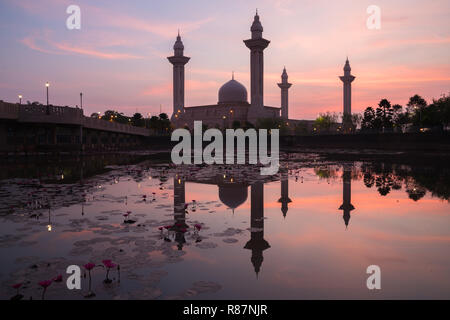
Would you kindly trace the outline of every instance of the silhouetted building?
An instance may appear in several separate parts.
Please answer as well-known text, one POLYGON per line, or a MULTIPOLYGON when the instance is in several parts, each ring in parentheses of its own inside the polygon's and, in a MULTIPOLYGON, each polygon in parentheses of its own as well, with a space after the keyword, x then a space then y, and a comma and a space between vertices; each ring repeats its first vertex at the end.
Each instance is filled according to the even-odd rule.
POLYGON ((179 250, 182 250, 184 243, 186 243, 185 237, 185 233, 188 227, 189 227, 186 223, 185 193, 185 183, 184 178, 179 176, 175 176, 174 179, 174 224, 171 230, 175 232, 175 241, 179 250))
POLYGON ((281 210, 285 219, 288 209, 288 203, 292 202, 292 201, 289 197, 289 184, 288 175, 282 175, 281 178, 281 198, 277 201, 282 204, 281 209, 281 210))
POLYGON ((218 184, 219 190, 219 198, 222 203, 229 207, 233 211, 241 205, 247 200, 248 194, 248 185, 244 183, 240 182, 236 183, 232 182, 228 182, 224 180, 218 184))
POLYGON ((179 32, 176 41, 173 48, 174 50, 174 55, 168 58, 169 62, 173 65, 173 112, 171 120, 173 121, 177 119, 184 112, 185 82, 185 63, 186 65, 191 58, 184 56, 184 46, 181 40, 179 32))
POLYGON ((288 90, 292 85, 292 84, 288 82, 288 77, 285 66, 284 68, 281 76, 282 82, 277 84, 280 87, 281 91, 281 116, 284 120, 288 120, 289 119, 289 115, 288 106, 289 105, 288 101, 288 90))
MULTIPOLYGON (((190 59, 183 55, 184 46, 178 33, 174 47, 174 56, 168 58, 173 65, 173 114, 171 119, 175 127, 187 127, 193 129, 193 121, 201 121, 210 128, 231 128, 237 121, 242 128, 248 123, 256 125, 258 120, 266 118, 275 119, 282 119, 289 123, 295 124, 297 120, 288 119, 288 90, 292 84, 288 83, 286 68, 284 68, 281 76, 282 80, 278 85, 281 89, 281 107, 264 106, 264 51, 268 46, 270 41, 263 38, 263 28, 257 12, 250 29, 251 33, 251 38, 243 41, 250 51, 250 104, 248 100, 247 88, 236 80, 233 73, 232 79, 221 86, 218 92, 218 102, 210 105, 184 107, 184 66, 190 59)), ((302 120, 304 124, 311 127, 314 121, 302 120)))
POLYGON ((343 114, 346 115, 351 115, 351 84, 354 80, 355 78, 351 73, 351 69, 348 58, 347 57, 346 62, 344 68, 344 76, 340 76, 340 79, 343 83, 343 114))
POLYGON ((339 208, 339 210, 343 210, 343 217, 345 224, 346 228, 348 227, 349 221, 351 217, 350 212, 355 209, 353 205, 351 203, 351 169, 349 168, 344 167, 343 180, 343 203, 339 208))
POLYGON ((264 186, 263 182, 258 181, 251 185, 251 239, 245 244, 244 248, 252 251, 251 260, 252 263, 257 276, 258 276, 263 260, 263 251, 271 247, 264 238, 264 186))

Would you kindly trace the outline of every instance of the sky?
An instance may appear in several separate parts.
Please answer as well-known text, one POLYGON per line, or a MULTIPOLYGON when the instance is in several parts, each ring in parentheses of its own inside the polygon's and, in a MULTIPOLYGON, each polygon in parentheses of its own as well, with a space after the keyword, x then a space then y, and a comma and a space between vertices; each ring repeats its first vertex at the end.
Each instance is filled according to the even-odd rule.
POLYGON ((172 114, 172 66, 165 58, 173 54, 173 45, 179 28, 185 48, 185 55, 192 58, 186 66, 186 83, 185 106, 191 106, 217 103, 219 87, 230 79, 233 71, 236 79, 249 89, 250 76, 249 53, 242 40, 250 38, 250 27, 257 7, 264 30, 263 36, 272 42, 264 52, 265 72, 264 85, 265 105, 280 106, 280 90, 277 85, 285 65, 292 85, 289 91, 289 117, 296 119, 315 119, 320 112, 342 112, 342 84, 339 78, 348 55, 355 79, 352 85, 352 112, 362 112, 368 106, 376 106, 382 98, 405 106, 409 97, 416 94, 422 95, 428 102, 450 92, 450 2, 446 0, 353 1, 297 0, 198 0, 180 1, 132 0, 128 1, 108 0, 0 0, 0 33, 2 46, 0 52, 0 100, 18 103, 18 94, 23 95, 23 100, 45 102, 45 82, 50 82, 50 104, 79 106, 79 93, 83 91, 83 104, 86 114, 113 109, 130 115, 138 111, 146 116, 158 114, 161 106, 163 112, 172 114), (66 28, 67 7, 74 4, 81 8, 81 30, 70 30, 66 28), (367 28, 366 22, 370 15, 366 11, 369 5, 377 5, 381 10, 381 28, 377 30, 367 28))

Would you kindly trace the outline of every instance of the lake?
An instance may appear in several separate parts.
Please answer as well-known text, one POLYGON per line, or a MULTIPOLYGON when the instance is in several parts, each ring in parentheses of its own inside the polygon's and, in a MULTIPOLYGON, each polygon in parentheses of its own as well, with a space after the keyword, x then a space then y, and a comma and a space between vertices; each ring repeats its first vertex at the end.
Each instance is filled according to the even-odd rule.
POLYGON ((62 275, 63 281, 54 280, 45 292, 45 299, 405 299, 450 299, 450 203, 450 175, 448 166, 422 165, 415 166, 378 161, 332 161, 312 152, 283 155, 279 173, 273 176, 260 176, 258 166, 173 166, 163 159, 159 161, 121 155, 99 159, 95 157, 48 164, 27 164, 9 163, 3 170, 0 183, 0 299, 9 299, 19 293, 26 299, 42 299, 43 287, 38 283, 62 275), (66 268, 71 265, 81 266, 81 290, 68 290, 66 268), (366 268, 375 264, 381 268, 381 290, 368 290, 366 268), (91 285, 89 290, 89 274, 83 266, 90 262, 98 265, 90 271, 91 285), (107 283, 103 260, 112 260, 107 283), (11 288, 15 284, 21 284, 20 289, 11 288))

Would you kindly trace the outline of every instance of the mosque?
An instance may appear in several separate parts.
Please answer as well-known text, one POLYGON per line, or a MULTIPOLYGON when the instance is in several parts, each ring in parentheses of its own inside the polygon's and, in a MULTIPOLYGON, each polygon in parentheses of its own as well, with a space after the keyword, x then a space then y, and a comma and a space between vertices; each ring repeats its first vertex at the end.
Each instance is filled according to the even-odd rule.
MULTIPOLYGON (((285 67, 281 75, 281 82, 277 84, 281 90, 281 107, 264 106, 264 50, 269 46, 270 41, 263 38, 263 28, 257 11, 251 26, 251 38, 243 42, 250 51, 250 102, 248 102, 247 88, 233 78, 221 86, 218 92, 218 103, 207 105, 185 107, 184 99, 185 93, 185 66, 191 58, 184 56, 184 46, 179 33, 174 44, 174 55, 167 58, 173 66, 173 111, 171 120, 175 128, 186 127, 192 129, 194 121, 201 121, 209 128, 232 128, 238 122, 240 127, 248 127, 248 123, 255 126, 259 119, 273 119, 286 121, 286 125, 294 128, 297 124, 302 123, 310 130, 315 120, 299 120, 289 119, 289 106, 288 91, 292 84, 288 82, 288 75, 285 67)), ((344 76, 339 77, 344 85, 344 106, 343 110, 344 114, 351 114, 351 82, 356 78, 350 74, 351 68, 347 58, 344 69, 344 76)))

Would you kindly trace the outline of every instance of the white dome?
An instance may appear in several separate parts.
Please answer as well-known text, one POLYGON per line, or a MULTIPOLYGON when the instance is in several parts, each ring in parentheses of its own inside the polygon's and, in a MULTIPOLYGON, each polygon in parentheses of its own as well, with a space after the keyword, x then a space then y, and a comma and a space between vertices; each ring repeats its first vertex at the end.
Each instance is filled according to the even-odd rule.
POLYGON ((245 87, 240 83, 233 79, 223 85, 219 90, 218 97, 219 103, 226 103, 247 102, 247 91, 245 87))

